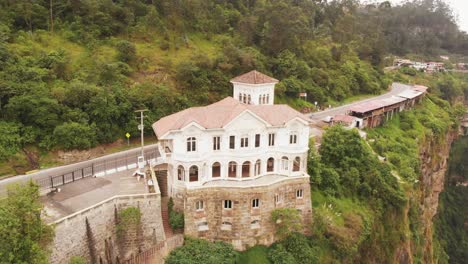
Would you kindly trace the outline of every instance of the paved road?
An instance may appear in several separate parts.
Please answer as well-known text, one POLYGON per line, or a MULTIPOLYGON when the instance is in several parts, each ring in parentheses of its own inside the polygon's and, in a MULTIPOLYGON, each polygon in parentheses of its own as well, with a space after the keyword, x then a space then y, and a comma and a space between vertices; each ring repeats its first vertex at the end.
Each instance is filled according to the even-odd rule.
POLYGON ((332 116, 340 114, 346 114, 350 107, 366 102, 378 99, 384 99, 389 98, 402 92, 411 89, 412 86, 398 83, 392 83, 390 91, 384 94, 374 97, 354 102, 341 106, 313 113, 309 116, 312 120, 316 121, 320 121, 328 116, 332 116))
MULTIPOLYGON (((112 154, 81 162, 42 170, 38 172, 26 175, 20 175, 0 180, 0 197, 6 194, 6 186, 13 183, 20 183, 33 179, 37 181, 47 179, 51 176, 56 176, 61 175, 92 166, 94 164, 98 164, 103 165, 109 162, 109 167, 107 168, 100 168, 99 171, 105 171, 107 169, 112 173, 123 170, 136 168, 136 158, 140 152, 141 148, 132 149, 112 154), (125 161, 131 161, 131 166, 126 166, 125 161), (124 164, 115 161, 120 159, 123 159, 124 164), (113 169, 118 166, 123 169, 113 169)), ((151 145, 145 146, 145 153, 156 149, 156 143, 151 145)), ((106 172, 101 174, 107 174, 106 172)))

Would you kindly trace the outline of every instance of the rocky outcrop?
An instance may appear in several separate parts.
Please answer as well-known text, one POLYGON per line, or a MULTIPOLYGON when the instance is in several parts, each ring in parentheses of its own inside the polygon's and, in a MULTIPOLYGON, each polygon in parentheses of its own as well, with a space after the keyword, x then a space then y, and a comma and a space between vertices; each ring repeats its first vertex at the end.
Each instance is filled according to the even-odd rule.
POLYGON ((422 213, 420 218, 424 240, 423 249, 423 254, 422 259, 424 263, 433 263, 433 218, 437 212, 439 197, 440 192, 443 190, 447 168, 447 161, 449 156, 451 144, 457 135, 457 131, 450 131, 442 139, 432 138, 428 139, 422 146, 420 150, 421 169, 420 182, 420 210, 422 213))

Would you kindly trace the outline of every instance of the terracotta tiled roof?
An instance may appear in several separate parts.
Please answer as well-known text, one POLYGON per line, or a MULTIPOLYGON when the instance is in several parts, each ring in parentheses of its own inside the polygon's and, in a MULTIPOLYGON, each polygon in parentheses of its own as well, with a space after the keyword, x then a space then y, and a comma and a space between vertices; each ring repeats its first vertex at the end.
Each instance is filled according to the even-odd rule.
POLYGON ((276 83, 280 82, 276 79, 259 72, 255 70, 253 70, 249 72, 236 77, 232 79, 231 78, 231 82, 243 83, 250 84, 263 84, 272 83, 276 83))
POLYGON ((400 97, 396 96, 392 96, 392 97, 384 99, 376 100, 374 100, 362 103, 352 106, 349 110, 353 112, 361 113, 365 113, 371 111, 372 111, 389 106, 405 101, 407 99, 400 97))
POLYGON ((152 126, 157 136, 160 137, 172 130, 178 130, 193 122, 207 129, 222 128, 246 110, 250 111, 271 125, 274 126, 282 125, 291 120, 297 117, 302 119, 307 122, 311 122, 306 116, 295 110, 287 105, 251 105, 243 104, 231 97, 224 98, 225 99, 204 107, 193 107, 165 117, 155 122, 152 126))

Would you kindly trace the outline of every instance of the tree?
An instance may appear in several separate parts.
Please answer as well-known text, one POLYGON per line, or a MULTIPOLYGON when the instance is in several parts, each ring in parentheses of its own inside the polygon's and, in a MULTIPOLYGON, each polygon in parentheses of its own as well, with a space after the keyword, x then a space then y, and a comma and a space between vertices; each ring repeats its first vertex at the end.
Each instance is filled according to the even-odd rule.
POLYGON ((20 128, 17 124, 9 122, 0 121, 0 160, 6 159, 15 154, 20 149, 21 145, 20 128))
POLYGON ((117 52, 118 50, 117 59, 125 63, 130 63, 136 60, 136 48, 134 44, 130 42, 125 40, 121 40, 116 44, 117 52))
POLYGON ((288 236, 293 233, 302 231, 301 215, 296 209, 292 208, 281 208, 271 211, 271 220, 276 226, 276 234, 280 239, 288 236))
POLYGON ((48 263, 48 259, 47 244, 52 241, 54 235, 53 228, 41 219, 41 212, 43 207, 39 200, 39 187, 31 181, 23 185, 13 185, 8 188, 8 197, 4 200, 0 200, 0 242, 0 263, 17 263, 26 264, 33 263, 44 264, 48 263))
POLYGON ((53 132, 53 137, 55 145, 60 147, 66 150, 77 149, 87 149, 95 145, 97 141, 96 140, 95 126, 91 126, 74 122, 68 122, 60 125, 55 128, 53 132))

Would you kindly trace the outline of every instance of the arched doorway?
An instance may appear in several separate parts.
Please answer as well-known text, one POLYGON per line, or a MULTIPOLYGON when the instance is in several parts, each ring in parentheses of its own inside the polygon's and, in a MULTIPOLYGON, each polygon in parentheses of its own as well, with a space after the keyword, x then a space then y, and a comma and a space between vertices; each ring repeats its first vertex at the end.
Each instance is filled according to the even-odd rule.
POLYGON ((198 167, 194 165, 190 167, 189 172, 189 180, 190 182, 194 182, 198 181, 198 167))
POLYGON ((213 162, 212 169, 212 176, 213 178, 220 177, 221 175, 221 164, 219 162, 215 162, 214 164, 213 162))
POLYGON ((237 175, 237 163, 233 161, 231 161, 230 163, 229 161, 228 170, 228 177, 230 177, 235 178, 237 175))
POLYGON ((242 177, 250 177, 250 168, 251 164, 250 161, 247 161, 242 164, 242 177))
POLYGON ((267 172, 273 172, 274 170, 274 163, 275 161, 273 157, 270 157, 267 161, 267 172))

